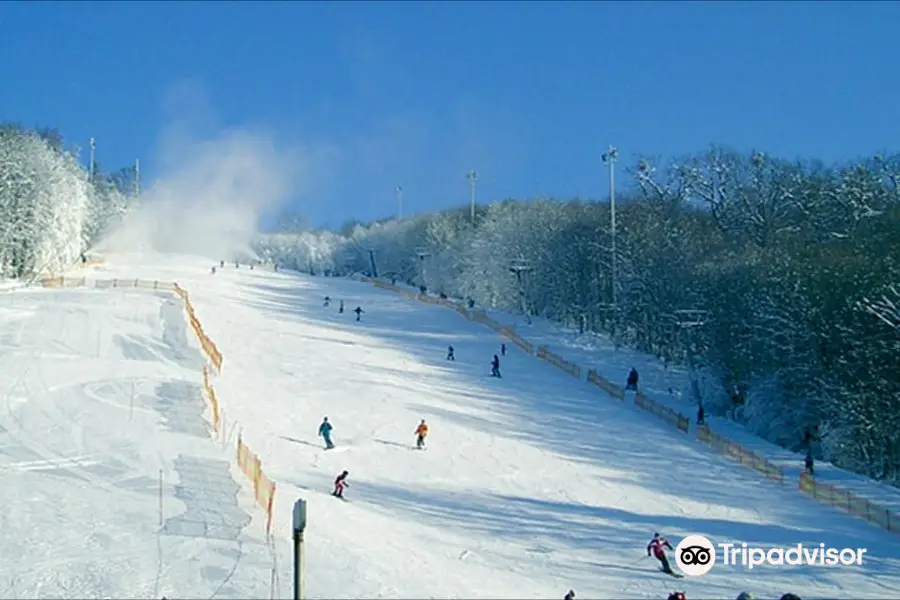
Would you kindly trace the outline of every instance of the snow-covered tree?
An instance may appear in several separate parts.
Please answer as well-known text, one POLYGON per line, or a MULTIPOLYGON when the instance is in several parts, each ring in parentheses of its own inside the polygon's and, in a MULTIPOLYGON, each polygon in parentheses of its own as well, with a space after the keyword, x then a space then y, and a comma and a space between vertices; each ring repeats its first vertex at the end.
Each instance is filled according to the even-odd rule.
POLYGON ((72 153, 63 148, 61 135, 54 130, 33 131, 12 125, 0 126, 0 277, 26 278, 36 274, 57 272, 71 266, 97 237, 126 210, 126 199, 115 190, 91 182, 85 169, 80 166, 72 153))

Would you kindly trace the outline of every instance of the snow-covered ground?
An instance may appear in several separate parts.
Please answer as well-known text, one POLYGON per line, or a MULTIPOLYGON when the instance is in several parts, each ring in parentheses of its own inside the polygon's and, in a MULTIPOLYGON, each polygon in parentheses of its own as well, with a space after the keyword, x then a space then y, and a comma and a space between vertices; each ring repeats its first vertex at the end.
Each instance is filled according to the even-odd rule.
MULTIPOLYGON (((617 348, 608 337, 594 334, 580 334, 576 331, 566 329, 544 319, 537 318, 528 324, 523 317, 487 309, 486 314, 498 323, 514 326, 517 332, 536 346, 545 344, 552 351, 581 366, 584 373, 591 367, 607 379, 620 386, 624 386, 629 370, 633 367, 639 370, 642 394, 661 404, 683 413, 693 421, 697 415, 696 403, 689 395, 689 377, 687 371, 679 365, 666 365, 656 358, 625 348, 617 348)), ((786 477, 795 483, 803 468, 804 454, 789 450, 756 436, 732 420, 707 414, 705 420, 713 430, 766 458, 783 469, 786 477)), ((900 512, 900 489, 836 467, 829 463, 818 461, 815 467, 817 481, 836 485, 875 502, 889 510, 900 512)))
POLYGON ((223 372, 213 380, 229 433, 238 429, 277 485, 273 548, 264 543, 264 518, 234 460, 233 436, 220 443, 209 438, 200 391, 202 356, 174 295, 125 289, 19 290, 0 295, 0 378, 0 464, 4 477, 0 522, 5 560, 0 569, 0 597, 290 597, 290 509, 298 496, 309 501, 307 591, 309 598, 556 598, 575 588, 579 598, 659 598, 678 588, 690 598, 729 598, 746 589, 762 599, 791 591, 805 598, 880 598, 900 595, 900 554, 895 536, 760 478, 640 412, 625 409, 591 387, 512 347, 502 363, 503 380, 489 378, 489 360, 502 342, 498 335, 444 308, 427 305, 353 281, 227 267, 211 275, 209 261, 190 257, 106 256, 107 264, 78 272, 78 276, 175 280, 188 290, 199 319, 224 356, 223 372), (690 534, 760 546, 820 545, 869 549, 862 567, 718 567, 704 577, 675 580, 658 572, 643 548, 656 530, 676 541, 690 534), (324 452, 315 431, 325 414, 333 421, 336 450, 324 452), (332 480, 344 468, 351 472, 347 504, 329 496, 332 480), (427 452, 412 451, 414 426, 424 417, 431 426, 427 452), (445 361, 448 344, 455 346, 457 361, 445 361), (366 311, 358 323, 351 311, 358 305, 366 311))

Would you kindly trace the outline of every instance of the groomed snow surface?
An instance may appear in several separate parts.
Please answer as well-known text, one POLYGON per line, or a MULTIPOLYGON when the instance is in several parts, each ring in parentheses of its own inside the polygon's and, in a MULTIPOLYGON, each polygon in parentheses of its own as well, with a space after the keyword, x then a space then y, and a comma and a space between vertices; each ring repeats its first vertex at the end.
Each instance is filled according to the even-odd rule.
POLYGON ((502 380, 489 377, 490 359, 502 343, 496 334, 444 308, 425 305, 358 282, 228 266, 211 275, 209 261, 192 257, 107 256, 105 265, 77 273, 92 279, 122 277, 176 281, 187 289, 202 324, 224 355, 224 371, 212 380, 225 416, 225 439, 213 440, 208 432, 208 411, 200 392, 203 357, 173 293, 123 289, 22 289, 0 293, 0 466, 1 598, 291 598, 290 511, 296 497, 309 501, 306 592, 309 598, 560 598, 571 588, 582 598, 665 598, 670 591, 683 590, 689 598, 732 598, 745 589, 759 598, 777 598, 788 590, 805 598, 882 598, 900 595, 900 539, 803 496, 791 485, 777 486, 717 455, 647 415, 634 411, 512 346, 501 362, 502 380), (706 577, 675 580, 659 572, 644 547, 656 531, 676 542, 689 534, 764 547, 797 545, 867 548, 864 565, 848 567, 715 567, 706 577), (237 431, 262 460, 265 471, 277 484, 273 542, 266 544, 264 515, 233 458, 237 431), (343 468, 350 471, 349 503, 331 498, 332 480, 343 468), (334 426, 335 451, 323 451, 315 430, 326 414, 334 426), (413 431, 422 417, 431 425, 427 451, 415 451, 413 431), (456 348, 456 362, 444 360, 448 344, 456 348), (351 311, 358 305, 365 311, 359 323, 351 311))

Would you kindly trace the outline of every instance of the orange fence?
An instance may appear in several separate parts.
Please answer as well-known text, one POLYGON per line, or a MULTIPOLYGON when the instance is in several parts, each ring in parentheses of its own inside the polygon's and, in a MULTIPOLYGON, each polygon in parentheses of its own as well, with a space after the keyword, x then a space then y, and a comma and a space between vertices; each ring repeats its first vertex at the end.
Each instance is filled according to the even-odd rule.
MULTIPOLYGON (((204 332, 186 290, 175 283, 135 279, 88 279, 84 277, 73 277, 53 276, 38 280, 39 285, 45 288, 78 288, 83 287, 100 289, 121 288, 131 288, 152 290, 173 291, 183 300, 188 321, 193 329, 204 351, 217 371, 221 369, 222 355, 209 337, 204 332)), ((262 472, 260 459, 250 451, 239 436, 237 444, 237 461, 242 471, 253 484, 255 501, 266 512, 266 529, 267 535, 271 533, 273 516, 273 507, 276 484, 262 472)), ((213 436, 217 436, 222 433, 221 412, 217 396, 211 382, 209 366, 204 365, 202 372, 204 394, 210 404, 210 419, 213 436)), ((87 264, 100 264, 89 260, 87 264)))
POLYGON ((103 260, 99 258, 89 258, 85 261, 79 261, 75 264, 76 268, 86 268, 91 266, 95 266, 99 265, 104 264, 103 260))
POLYGON ((120 288, 143 289, 161 291, 172 291, 174 288, 173 283, 155 280, 127 279, 89 279, 85 277, 73 277, 56 276, 39 279, 38 284, 45 288, 92 288, 97 289, 120 288))
POLYGON ((645 396, 639 391, 635 393, 634 400, 635 405, 652 414, 657 416, 680 431, 687 433, 689 429, 690 421, 685 415, 671 408, 665 406, 645 396))
POLYGON ((197 336, 203 350, 210 360, 217 371, 221 370, 223 357, 213 341, 204 332, 186 291, 175 282, 174 290, 183 300, 190 324, 197 336))
POLYGON ((589 369, 587 375, 587 381, 599 388, 607 394, 618 400, 622 401, 625 398, 624 389, 614 384, 600 375, 595 369, 589 369))
POLYGON ((545 346, 539 346, 537 352, 536 356, 541 359, 553 365, 574 377, 581 379, 581 367, 571 362, 552 352, 545 346))
POLYGON ((244 443, 240 434, 237 441, 237 463, 241 470, 253 485, 256 503, 266 512, 266 531, 267 535, 271 533, 273 518, 273 510, 276 484, 263 473, 261 459, 248 448, 244 443))
POLYGON ((210 406, 211 422, 213 433, 217 435, 220 433, 220 412, 218 402, 215 391, 210 382, 209 372, 208 368, 205 364, 202 371, 203 377, 203 388, 210 406))
POLYGON ((769 460, 731 440, 715 433, 706 425, 702 425, 697 429, 696 440, 709 446, 719 453, 753 469, 769 479, 778 483, 784 484, 784 473, 782 468, 774 464, 769 460))
POLYGON ((842 488, 830 484, 818 483, 813 476, 807 473, 801 473, 799 480, 799 490, 824 504, 835 507, 862 518, 890 532, 900 533, 900 514, 891 511, 871 501, 842 488))
POLYGON ((520 348, 529 354, 534 354, 534 351, 532 343, 526 340, 519 335, 512 326, 505 326, 500 328, 499 332, 504 336, 515 344, 520 348))
MULTIPOLYGON (((255 502, 266 512, 266 534, 271 535, 273 520, 273 509, 276 484, 264 474, 259 457, 246 446, 239 435, 237 442, 237 464, 253 485, 255 502)), ((222 357, 215 345, 204 332, 197 317, 186 290, 174 283, 174 290, 183 299, 188 319, 198 338, 204 350, 216 368, 220 369, 222 362, 222 357)), ((223 432, 221 425, 221 412, 217 395, 212 385, 209 367, 205 364, 202 371, 203 381, 203 388, 210 407, 210 415, 213 434, 218 435, 223 432)))

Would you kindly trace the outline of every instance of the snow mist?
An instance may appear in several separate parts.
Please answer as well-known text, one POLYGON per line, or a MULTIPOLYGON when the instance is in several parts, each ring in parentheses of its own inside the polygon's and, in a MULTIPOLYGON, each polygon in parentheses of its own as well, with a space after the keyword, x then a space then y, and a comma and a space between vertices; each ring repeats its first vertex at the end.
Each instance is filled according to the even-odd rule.
POLYGON ((181 254, 227 260, 239 254, 247 253, 261 217, 276 210, 296 192, 297 175, 302 172, 296 152, 277 146, 274 136, 248 130, 227 130, 205 140, 190 140, 183 136, 167 136, 162 153, 168 168, 141 196, 139 205, 128 214, 119 228, 103 243, 96 248, 99 252, 181 254))

